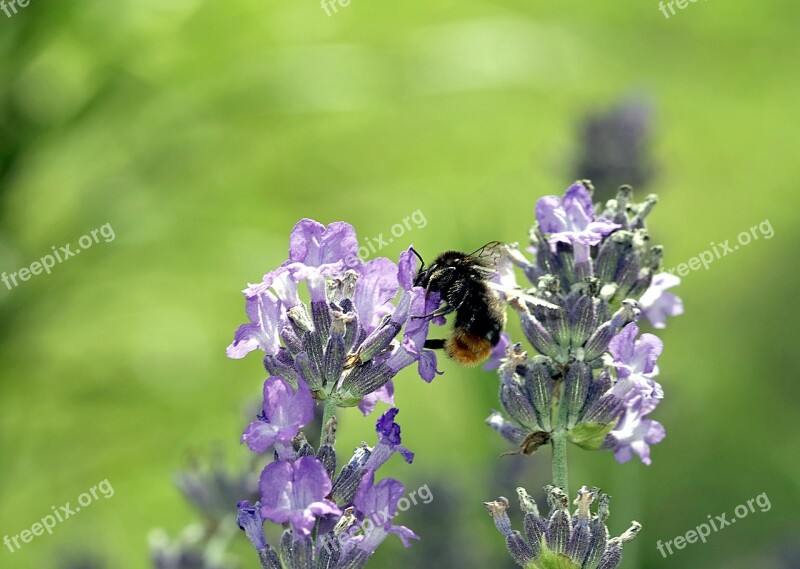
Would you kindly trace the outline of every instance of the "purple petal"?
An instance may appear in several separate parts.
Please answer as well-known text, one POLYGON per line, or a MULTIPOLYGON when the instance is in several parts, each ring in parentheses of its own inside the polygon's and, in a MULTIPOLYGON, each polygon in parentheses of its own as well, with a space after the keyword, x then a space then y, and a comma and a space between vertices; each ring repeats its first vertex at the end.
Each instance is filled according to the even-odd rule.
POLYGON ((309 388, 302 380, 298 380, 298 388, 295 392, 286 380, 278 376, 273 376, 264 381, 262 411, 258 420, 250 424, 243 433, 241 441, 247 443, 249 448, 256 452, 264 452, 272 445, 278 442, 289 442, 301 428, 313 420, 313 401, 309 388))
POLYGON ((613 356, 615 361, 625 362, 629 362, 633 359, 635 339, 639 332, 639 329, 636 323, 631 322, 622 329, 619 333, 614 336, 609 344, 609 351, 613 356))
POLYGON ((376 430, 382 440, 393 446, 401 444, 401 428, 394 420, 399 412, 398 408, 393 408, 386 411, 377 421, 376 426, 376 430))
POLYGON ((406 547, 410 547, 411 544, 410 540, 413 539, 419 540, 420 538, 413 531, 408 528, 404 526, 393 526, 390 532, 396 534, 401 540, 405 548, 406 547))
POLYGON ((309 535, 314 526, 316 517, 331 514, 342 514, 337 506, 325 498, 331 491, 331 482, 323 465, 315 457, 305 456, 292 463, 277 461, 267 466, 262 473, 260 483, 262 495, 262 516, 276 523, 290 522, 296 531, 304 535, 309 535))
POLYGON ((394 299, 398 291, 398 268, 392 261, 386 258, 377 258, 367 262, 357 279, 353 300, 362 327, 368 334, 376 327, 384 316, 393 312, 394 308, 390 301, 394 299))
POLYGON ((377 390, 365 396, 361 401, 358 406, 363 415, 366 416, 373 412, 378 402, 383 402, 393 406, 394 402, 393 396, 394 394, 394 389, 393 382, 389 381, 383 386, 377 390))
POLYGON ((561 206, 561 199, 556 196, 545 196, 538 199, 535 207, 536 217, 540 228, 543 233, 557 233, 566 230, 568 226, 567 224, 566 213, 561 206))
POLYGON ((389 478, 381 480, 373 487, 374 472, 369 472, 362 481, 354 501, 355 507, 367 517, 380 513, 390 518, 382 525, 387 528, 391 525, 391 519, 397 511, 397 504, 404 492, 404 487, 399 481, 389 478))
POLYGON ((642 335, 636 345, 634 357, 631 362, 631 367, 638 372, 648 374, 652 373, 656 367, 656 362, 663 350, 663 343, 657 336, 647 333, 642 335))
POLYGON ((418 259, 410 248, 399 255, 397 279, 403 290, 410 290, 412 287, 418 271, 418 259))
POLYGON ((603 218, 598 218, 597 220, 593 221, 586 226, 585 232, 592 235, 591 241, 586 244, 594 245, 598 244, 603 236, 605 236, 613 232, 621 227, 621 225, 612 222, 603 218))
POLYGON ((611 341, 609 345, 609 352, 613 355, 614 365, 618 371, 618 377, 627 378, 633 375, 642 376, 650 376, 657 373, 656 362, 663 349, 663 342, 657 337, 651 334, 643 334, 637 341, 636 337, 640 328, 634 323, 630 323, 623 328, 611 341))
POLYGON ((293 465, 295 486, 292 499, 296 505, 306 508, 311 504, 321 500, 331 492, 331 481, 322 463, 312 456, 305 456, 296 460, 293 465))
POLYGON ((298 388, 296 393, 287 381, 277 375, 267 379, 264 384, 263 393, 264 398, 263 405, 263 411, 269 422, 282 427, 296 426, 298 430, 313 420, 313 400, 309 388, 302 380, 298 381, 298 388))
POLYGON ((489 359, 483 367, 483 371, 491 371, 499 368, 502 359, 506 358, 506 351, 510 344, 510 337, 508 333, 503 332, 497 345, 493 348, 489 359))
POLYGON ((679 297, 664 291, 680 284, 680 278, 669 273, 660 273, 655 275, 650 287, 642 296, 639 301, 643 313, 655 328, 665 328, 667 317, 680 316, 684 311, 683 302, 679 297))
POLYGON ((340 262, 350 267, 361 264, 357 257, 359 245, 354 228, 349 224, 342 222, 334 222, 326 227, 312 219, 302 219, 293 229, 290 238, 289 261, 298 262, 311 266, 320 267, 324 265, 340 262))
POLYGON ((590 194, 585 186, 581 183, 575 183, 569 187, 565 193, 562 203, 563 207, 572 223, 573 227, 582 230, 586 228, 595 216, 590 194))
POLYGON ((648 419, 643 419, 635 414, 628 411, 619 424, 611 433, 610 437, 615 447, 615 459, 621 463, 629 461, 635 452, 640 458, 645 465, 651 465, 649 445, 658 443, 665 438, 665 431, 662 425, 656 421, 648 419))
POLYGON ((248 447, 255 452, 261 453, 266 452, 269 447, 278 439, 278 435, 280 430, 278 426, 267 423, 263 421, 254 421, 248 426, 243 433, 241 439, 241 443, 247 443, 248 447))
POLYGON ((228 347, 226 352, 229 358, 239 359, 255 349, 262 349, 266 354, 273 355, 277 354, 280 344, 279 333, 285 323, 285 314, 277 297, 266 289, 258 295, 246 298, 246 311, 251 322, 240 326, 235 333, 234 341, 228 347))

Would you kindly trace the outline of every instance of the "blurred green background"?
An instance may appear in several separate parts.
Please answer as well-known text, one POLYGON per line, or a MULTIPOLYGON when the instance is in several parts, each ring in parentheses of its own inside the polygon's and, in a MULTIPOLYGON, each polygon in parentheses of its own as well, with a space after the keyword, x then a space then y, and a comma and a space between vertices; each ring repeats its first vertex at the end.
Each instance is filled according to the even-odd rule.
MULTIPOLYGON (((665 266, 672 266, 767 219, 776 232, 686 277, 679 290, 687 311, 659 333, 666 345, 659 363, 667 398, 653 416, 667 426, 667 440, 653 448, 653 465, 617 464, 610 453, 570 452, 571 484, 599 485, 613 496, 611 530, 619 534, 635 517, 646 529, 626 551, 623 568, 796 568, 800 515, 800 443, 796 355, 798 208, 800 5, 788 0, 694 3, 667 20, 653 1, 532 3, 528 0, 382 2, 355 0, 328 17, 317 1, 88 0, 78 3, 34 0, 12 18, 0 15, 0 270, 11 273, 108 222, 117 236, 11 290, 0 284, 0 534, 14 535, 106 478, 116 491, 13 554, 1 547, 0 567, 64 567, 66 560, 85 555, 113 568, 148 568, 147 533, 156 526, 175 536, 196 517, 170 479, 190 455, 219 444, 233 462, 243 463, 248 452, 237 445, 248 404, 256 401, 264 374, 259 356, 227 360, 223 350, 244 318, 242 288, 285 259, 289 230, 300 217, 352 222, 362 238, 377 236, 419 209, 426 219, 379 253, 394 259, 411 242, 428 257, 448 247, 471 250, 490 240, 525 241, 537 197, 561 192, 573 178, 582 117, 636 91, 654 102, 653 155, 660 173, 646 189, 662 199, 649 221, 654 240, 666 246, 665 266), (749 517, 663 560, 655 546, 766 491, 773 509, 749 517)), ((443 363, 446 373, 427 386, 409 370, 396 383, 405 443, 418 454, 412 467, 395 458, 383 474, 398 476, 410 490, 429 483, 435 499, 404 518, 424 539, 407 551, 391 538, 371 567, 510 567, 502 541, 480 503, 524 484, 534 491, 548 481, 549 456, 498 459, 508 447, 482 423, 496 403, 496 375, 443 363)), ((373 440, 374 419, 352 412, 341 421, 342 459, 360 439, 373 440)), ((256 567, 256 558, 237 535, 243 567, 256 567)))

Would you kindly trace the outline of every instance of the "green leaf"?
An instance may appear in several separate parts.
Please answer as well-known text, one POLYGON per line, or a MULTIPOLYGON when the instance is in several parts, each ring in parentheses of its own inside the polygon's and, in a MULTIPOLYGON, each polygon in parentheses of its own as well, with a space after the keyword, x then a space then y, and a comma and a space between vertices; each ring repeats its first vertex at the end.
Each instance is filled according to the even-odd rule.
POLYGON ((589 450, 598 450, 602 446, 605 439, 609 432, 614 428, 615 424, 580 423, 574 428, 568 432, 568 437, 571 442, 584 449, 589 450))

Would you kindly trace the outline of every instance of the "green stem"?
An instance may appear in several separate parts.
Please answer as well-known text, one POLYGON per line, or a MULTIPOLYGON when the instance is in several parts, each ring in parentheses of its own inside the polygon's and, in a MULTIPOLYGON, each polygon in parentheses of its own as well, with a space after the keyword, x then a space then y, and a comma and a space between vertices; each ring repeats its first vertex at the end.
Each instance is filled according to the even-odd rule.
POLYGON ((337 402, 330 398, 324 401, 322 425, 321 430, 320 440, 320 444, 321 444, 325 434, 325 428, 328 422, 331 418, 335 416, 337 407, 337 402))
POLYGON ((553 481, 554 485, 559 487, 569 496, 569 490, 567 456, 567 433, 568 405, 566 399, 566 386, 562 380, 562 387, 558 405, 557 423, 551 438, 551 442, 553 449, 552 463, 553 481))
MULTIPOLYGON (((323 414, 322 425, 320 433, 319 447, 321 447, 325 439, 326 427, 331 418, 335 417, 337 406, 336 401, 331 398, 329 398, 323 401, 323 414)), ((315 542, 318 535, 320 519, 318 519, 315 524, 313 535, 315 542)))
POLYGON ((567 452, 567 444, 566 431, 557 431, 553 433, 551 441, 553 447, 552 468, 554 485, 559 487, 569 496, 568 479, 567 452))

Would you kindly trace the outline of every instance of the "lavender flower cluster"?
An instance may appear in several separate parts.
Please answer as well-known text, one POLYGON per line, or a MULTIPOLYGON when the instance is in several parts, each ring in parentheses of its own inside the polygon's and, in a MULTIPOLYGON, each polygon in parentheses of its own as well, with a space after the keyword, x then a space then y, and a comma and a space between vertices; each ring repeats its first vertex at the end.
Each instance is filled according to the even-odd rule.
POLYGON ((509 502, 505 497, 485 505, 493 517, 497 528, 505 537, 508 548, 514 560, 522 567, 549 568, 615 569, 621 560, 623 544, 634 539, 642 527, 635 521, 629 529, 619 537, 610 538, 605 522, 608 518, 610 497, 596 488, 591 490, 583 486, 573 503, 578 507, 572 516, 569 512, 567 495, 559 488, 548 485, 547 490, 550 512, 546 518, 541 516, 537 504, 523 488, 518 489, 520 507, 524 513, 524 537, 520 532, 511 529, 511 523, 507 513, 509 502), (591 506, 598 499, 597 513, 592 514, 591 506))
POLYGON ((679 315, 683 309, 680 299, 665 291, 680 282, 676 276, 656 273, 663 253, 661 246, 651 246, 644 220, 656 202, 654 195, 641 204, 632 203, 630 187, 622 187, 616 199, 608 201, 601 217, 596 217, 588 182, 578 182, 569 188, 562 199, 552 195, 539 200, 536 207, 537 224, 531 231, 531 249, 537 257, 532 263, 516 247, 509 247, 509 255, 500 267, 500 280, 509 287, 518 287, 513 266, 520 267, 532 285, 524 292, 558 307, 554 309, 513 300, 512 304, 519 314, 524 335, 540 355, 529 359, 520 344, 511 347, 499 368, 501 403, 511 422, 494 412, 487 422, 524 451, 531 441, 548 442, 553 435, 564 433, 571 442, 589 450, 613 449, 618 462, 627 462, 635 452, 646 464, 650 463, 649 446, 665 438, 661 424, 647 417, 663 399, 663 388, 654 380, 658 373, 657 360, 664 345, 654 334, 640 334, 636 321, 644 314, 655 327, 663 327, 667 316, 679 315))
POLYGON ((620 539, 608 541, 604 522, 607 512, 602 501, 599 514, 591 519, 587 510, 597 491, 582 490, 576 502, 580 509, 571 519, 566 512, 568 485, 566 450, 568 441, 586 450, 613 450, 618 462, 628 462, 635 452, 645 464, 650 464, 650 446, 665 438, 664 426, 648 417, 665 396, 661 385, 654 379, 658 374, 657 360, 664 345, 654 334, 641 334, 637 322, 643 314, 657 328, 664 328, 666 316, 677 316, 684 311, 680 299, 666 291, 680 282, 675 276, 657 272, 663 253, 661 246, 652 246, 644 221, 656 202, 655 196, 634 204, 630 187, 624 187, 596 214, 592 199, 592 185, 586 181, 573 184, 562 197, 541 197, 536 206, 537 223, 530 232, 530 250, 536 259, 532 262, 515 246, 506 247, 508 255, 500 262, 498 280, 507 288, 523 291, 507 298, 519 315, 524 336, 539 354, 530 359, 520 343, 509 346, 499 365, 500 403, 508 418, 495 411, 486 422, 526 455, 546 444, 552 445, 554 490, 550 492, 553 511, 547 524, 535 518, 533 501, 525 500, 527 540, 512 532, 505 513, 506 499, 486 504, 517 563, 529 569, 561 568, 614 569, 620 563, 622 543, 636 536, 638 524, 620 539), (523 289, 516 281, 515 267, 521 269, 530 285, 523 289), (526 295, 546 303, 524 301, 526 295))
POLYGON ((394 407, 377 420, 378 441, 373 448, 363 444, 337 474, 336 433, 336 409, 357 406, 367 416, 380 400, 393 405, 393 378, 403 369, 416 363, 419 375, 429 383, 438 373, 435 353, 424 349, 430 320, 409 316, 428 313, 438 307, 439 298, 412 284, 417 271, 417 259, 409 249, 401 254, 397 264, 383 257, 364 263, 357 257, 358 241, 351 225, 340 222, 325 226, 305 218, 296 225, 290 237, 289 259, 244 291, 249 321, 238 329, 227 355, 237 359, 258 348, 264 352, 264 366, 270 375, 264 384, 262 410, 244 432, 241 440, 253 451, 261 454, 274 449, 275 460, 266 466, 260 477, 261 501, 239 503, 238 523, 254 546, 264 569, 360 569, 389 534, 397 534, 406 546, 416 536, 410 529, 392 524, 404 491, 402 483, 393 479, 375 480, 376 471, 396 452, 411 464, 414 455, 402 445, 394 407), (324 406, 323 431, 318 449, 314 450, 300 429, 312 422, 315 400, 324 406), (278 546, 268 545, 264 530, 265 520, 284 526, 278 546))
MULTIPOLYGON (((421 378, 429 383, 438 373, 436 355, 424 347, 430 323, 443 324, 443 318, 429 319, 442 302, 439 296, 414 285, 418 262, 411 248, 401 254, 397 264, 383 257, 364 263, 357 257, 358 241, 351 225, 339 222, 324 226, 306 218, 292 230, 288 260, 244 291, 249 322, 239 327, 227 354, 238 359, 257 349, 263 352, 268 377, 264 384, 262 410, 243 432, 242 441, 255 453, 273 452, 274 460, 260 473, 260 501, 239 503, 238 523, 255 547, 263 569, 361 568, 390 533, 398 535, 406 547, 416 536, 410 529, 392 524, 404 487, 395 479, 376 480, 376 471, 396 452, 411 464, 414 455, 402 446, 394 407, 377 420, 378 441, 373 448, 363 444, 337 474, 336 434, 338 409, 357 406, 367 416, 380 401, 393 405, 393 377, 414 363, 421 378), (312 421, 315 401, 324 407, 319 448, 313 449, 301 430, 312 421), (276 546, 269 545, 263 528, 266 521, 281 525, 284 531, 276 546)), ((656 363, 664 345, 654 334, 640 334, 637 322, 643 314, 658 329, 683 310, 681 300, 667 291, 680 280, 658 271, 663 249, 652 245, 644 221, 656 202, 654 195, 637 204, 626 186, 596 214, 589 182, 577 182, 561 197, 541 197, 536 206, 537 223, 530 233, 532 262, 515 246, 507 246, 497 265, 493 287, 519 315, 523 333, 538 355, 532 357, 506 336, 493 352, 500 380, 500 403, 506 415, 494 412, 486 422, 526 455, 545 444, 553 447, 553 486, 548 488, 550 512, 547 518, 540 516, 536 505, 524 489, 517 489, 525 516, 525 536, 511 529, 505 497, 486 504, 516 563, 528 569, 614 569, 620 562, 623 544, 639 533, 638 523, 618 538, 611 539, 605 526, 609 497, 596 489, 580 489, 575 515, 568 515, 567 443, 591 450, 612 449, 618 462, 630 461, 634 453, 649 465, 650 446, 665 438, 663 426, 648 416, 664 398, 656 363), (517 282, 515 271, 519 268, 530 283, 523 287, 517 282), (596 515, 590 512, 593 501, 599 502, 596 515)))

